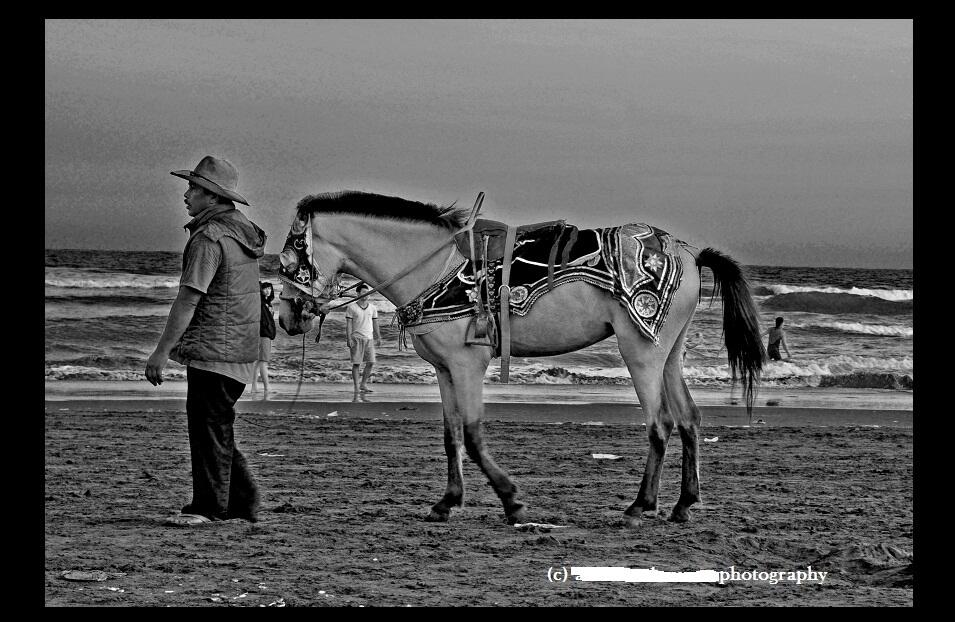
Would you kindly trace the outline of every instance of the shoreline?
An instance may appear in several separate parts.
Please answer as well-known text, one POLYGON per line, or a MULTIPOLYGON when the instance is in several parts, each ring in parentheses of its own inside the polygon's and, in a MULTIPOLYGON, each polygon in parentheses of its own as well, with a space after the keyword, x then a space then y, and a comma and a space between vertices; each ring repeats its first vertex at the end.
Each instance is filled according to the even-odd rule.
MULTIPOLYGON (((825 409, 913 411, 914 392, 884 389, 821 388, 813 387, 764 387, 759 390, 754 406, 754 412, 775 407, 825 409), (766 402, 779 402, 771 406, 766 402)), ((485 404, 594 404, 637 405, 636 395, 630 385, 509 384, 485 383, 483 391, 485 404)), ((113 400, 182 401, 184 406, 187 385, 185 381, 169 380, 155 388, 144 381, 45 381, 45 400, 49 402, 68 401, 108 401, 113 400)), ((367 394, 368 400, 382 402, 441 403, 438 384, 396 384, 372 383, 373 393, 367 394)), ((301 384, 297 403, 350 403, 354 394, 351 383, 306 383, 301 384)), ((732 408, 729 391, 725 388, 689 387, 697 406, 732 408)), ((293 402, 299 387, 297 383, 271 382, 270 403, 293 402)), ((248 384, 238 403, 261 402, 261 384, 258 395, 251 395, 248 384)), ((734 397, 742 404, 738 388, 734 397)))
MULTIPOLYGON (((750 421, 742 404, 732 405, 727 390, 690 389, 702 413, 704 427, 814 427, 845 426, 913 428, 912 392, 871 389, 838 390, 777 388, 761 390, 750 421), (771 407, 766 402, 779 402, 771 407)), ((354 403, 351 384, 305 383, 296 399, 297 383, 271 383, 272 393, 267 401, 247 390, 236 404, 238 415, 256 415, 257 426, 273 427, 276 419, 303 418, 316 420, 355 419, 390 421, 441 421, 443 417, 438 385, 372 384, 373 391, 354 403)), ((507 421, 529 423, 643 426, 644 418, 632 389, 626 386, 524 385, 486 384, 484 422, 507 421)), ((116 381, 46 382, 46 414, 86 412, 178 414, 185 412, 186 382, 170 380, 155 388, 144 382, 116 381)))

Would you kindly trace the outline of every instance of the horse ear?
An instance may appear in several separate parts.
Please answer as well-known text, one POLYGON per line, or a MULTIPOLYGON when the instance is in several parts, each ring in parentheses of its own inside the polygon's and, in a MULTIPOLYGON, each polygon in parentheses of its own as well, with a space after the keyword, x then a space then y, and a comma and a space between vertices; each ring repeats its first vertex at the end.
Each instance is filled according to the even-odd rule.
POLYGON ((299 235, 306 231, 309 218, 306 214, 297 213, 293 218, 290 235, 299 235))

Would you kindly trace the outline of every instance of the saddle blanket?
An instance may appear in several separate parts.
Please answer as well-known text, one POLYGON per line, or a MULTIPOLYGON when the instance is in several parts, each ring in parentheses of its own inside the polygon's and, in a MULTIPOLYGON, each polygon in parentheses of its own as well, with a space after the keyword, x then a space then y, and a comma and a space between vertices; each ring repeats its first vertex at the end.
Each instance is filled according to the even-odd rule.
MULTIPOLYGON (((520 316, 528 315, 537 300, 552 289, 570 282, 583 281, 610 292, 627 310, 631 318, 645 336, 657 344, 659 332, 667 317, 673 293, 682 281, 683 267, 676 245, 682 243, 663 230, 643 223, 636 223, 616 227, 581 230, 569 224, 550 234, 534 237, 533 233, 515 242, 510 275, 510 312, 520 316)), ((428 332, 425 325, 476 315, 476 301, 488 305, 494 314, 500 311, 499 287, 503 268, 503 260, 489 261, 486 270, 479 260, 476 266, 468 259, 413 301, 395 312, 402 327, 416 333, 428 332)))

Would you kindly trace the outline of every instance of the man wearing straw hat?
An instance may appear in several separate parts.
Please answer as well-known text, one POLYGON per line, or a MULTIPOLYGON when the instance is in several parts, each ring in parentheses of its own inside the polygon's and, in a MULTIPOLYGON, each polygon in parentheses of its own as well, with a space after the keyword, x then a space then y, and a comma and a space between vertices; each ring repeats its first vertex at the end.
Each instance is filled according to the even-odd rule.
POLYGON ((185 227, 190 235, 184 249, 180 287, 156 349, 147 361, 145 376, 154 386, 162 383, 167 358, 187 366, 187 413, 192 469, 193 492, 192 501, 166 523, 185 526, 235 518, 255 521, 259 503, 258 489, 243 454, 236 448, 233 433, 234 407, 252 373, 259 352, 260 306, 258 258, 264 254, 266 234, 237 209, 235 203, 249 204, 237 191, 237 171, 226 159, 206 155, 192 171, 181 170, 170 173, 189 181, 183 200, 191 220, 185 227))

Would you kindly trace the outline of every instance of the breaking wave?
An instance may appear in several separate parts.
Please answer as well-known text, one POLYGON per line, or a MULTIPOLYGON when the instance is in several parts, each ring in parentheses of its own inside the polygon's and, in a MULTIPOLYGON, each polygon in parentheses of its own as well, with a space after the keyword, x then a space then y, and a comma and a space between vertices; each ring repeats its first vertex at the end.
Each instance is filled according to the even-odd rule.
POLYGON ((844 294, 875 297, 892 301, 902 301, 913 300, 913 290, 907 289, 855 288, 845 288, 818 286, 800 286, 781 284, 770 284, 753 287, 754 295, 774 295, 794 293, 811 293, 844 294))
POLYGON ((794 311, 829 314, 834 315, 846 313, 884 315, 904 315, 911 314, 913 310, 913 303, 912 299, 895 301, 873 296, 842 293, 827 293, 816 291, 810 292, 788 293, 775 295, 765 300, 760 303, 763 308, 781 311, 794 311))

